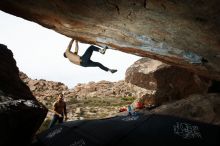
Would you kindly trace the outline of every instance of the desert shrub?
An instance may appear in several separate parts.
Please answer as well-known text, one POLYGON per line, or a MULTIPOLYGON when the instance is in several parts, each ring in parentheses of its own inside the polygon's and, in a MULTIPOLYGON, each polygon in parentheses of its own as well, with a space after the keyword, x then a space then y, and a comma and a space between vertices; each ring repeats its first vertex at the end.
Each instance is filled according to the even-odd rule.
POLYGON ((121 100, 124 101, 132 102, 137 98, 130 96, 126 96, 128 97, 122 97, 121 100))

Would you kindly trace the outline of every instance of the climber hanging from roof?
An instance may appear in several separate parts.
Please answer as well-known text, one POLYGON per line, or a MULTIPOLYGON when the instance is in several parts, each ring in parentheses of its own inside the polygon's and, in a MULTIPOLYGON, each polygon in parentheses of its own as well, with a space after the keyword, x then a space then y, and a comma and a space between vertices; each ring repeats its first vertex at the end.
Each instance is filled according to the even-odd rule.
POLYGON ((98 67, 102 69, 103 70, 108 71, 112 73, 118 72, 117 71, 116 69, 110 69, 106 67, 100 63, 99 62, 95 62, 91 60, 90 59, 93 52, 94 51, 100 52, 101 54, 105 54, 106 49, 109 49, 106 47, 103 49, 97 47, 92 45, 88 48, 87 49, 83 55, 81 56, 78 55, 78 49, 79 49, 78 45, 78 41, 76 39, 75 42, 75 52, 71 52, 72 45, 74 41, 73 39, 72 39, 69 44, 68 47, 64 53, 64 57, 69 59, 69 61, 77 65, 79 65, 85 67, 98 67))

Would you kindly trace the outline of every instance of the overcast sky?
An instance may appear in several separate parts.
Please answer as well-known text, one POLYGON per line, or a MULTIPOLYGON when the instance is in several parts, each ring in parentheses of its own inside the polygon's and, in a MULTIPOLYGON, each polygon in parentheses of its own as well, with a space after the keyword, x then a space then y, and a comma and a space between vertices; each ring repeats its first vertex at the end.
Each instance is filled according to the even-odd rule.
MULTIPOLYGON (((35 79, 44 79, 50 81, 62 82, 70 88, 72 88, 78 83, 87 83, 91 81, 97 82, 102 80, 113 81, 123 80, 125 76, 126 69, 141 57, 133 55, 110 49, 105 52, 107 53, 103 55, 97 52, 93 52, 93 56, 90 58, 94 61, 97 61, 110 68, 118 69, 118 72, 114 73, 106 72, 96 67, 81 67, 71 63, 62 56, 68 44, 71 39, 52 30, 43 27, 37 24, 9 14, 0 11, 0 43, 7 45, 9 49, 13 52, 19 70, 27 74, 30 78, 35 79)), ((81 56, 89 45, 87 44, 79 44, 79 53, 81 56)))

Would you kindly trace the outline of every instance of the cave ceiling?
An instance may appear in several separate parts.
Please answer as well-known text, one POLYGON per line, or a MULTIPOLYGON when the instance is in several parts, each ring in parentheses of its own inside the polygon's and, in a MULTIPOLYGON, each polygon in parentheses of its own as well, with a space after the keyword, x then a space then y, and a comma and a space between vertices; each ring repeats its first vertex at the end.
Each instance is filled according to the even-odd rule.
POLYGON ((36 0, 0 0, 0 10, 36 23, 53 30, 68 37, 76 39, 84 43, 94 44, 102 47, 107 46, 113 49, 128 53, 159 60, 166 63, 189 69, 194 72, 212 79, 220 80, 220 1, 218 0, 157 0, 36 0))

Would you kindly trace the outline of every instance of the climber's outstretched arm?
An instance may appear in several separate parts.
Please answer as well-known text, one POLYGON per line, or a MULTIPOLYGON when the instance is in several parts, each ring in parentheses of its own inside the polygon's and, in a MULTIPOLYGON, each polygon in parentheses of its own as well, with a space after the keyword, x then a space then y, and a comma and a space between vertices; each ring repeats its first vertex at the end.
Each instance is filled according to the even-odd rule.
POLYGON ((78 41, 76 39, 75 44, 75 53, 78 54, 79 46, 78 45, 78 41))
POLYGON ((68 48, 67 46, 67 51, 69 51, 69 53, 72 47, 72 45, 74 41, 73 38, 69 43, 68 48))

